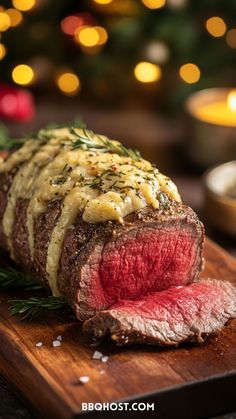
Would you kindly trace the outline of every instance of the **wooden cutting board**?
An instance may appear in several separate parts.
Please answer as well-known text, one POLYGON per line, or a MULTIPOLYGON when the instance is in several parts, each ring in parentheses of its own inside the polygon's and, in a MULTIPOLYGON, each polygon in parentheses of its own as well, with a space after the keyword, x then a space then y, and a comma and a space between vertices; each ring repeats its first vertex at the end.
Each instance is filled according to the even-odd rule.
MULTIPOLYGON (((72 418, 80 416, 82 402, 92 402, 133 401, 155 403, 154 416, 161 419, 170 418, 191 419, 236 409, 236 320, 232 321, 219 333, 202 346, 183 346, 177 349, 162 350, 154 347, 144 347, 116 348, 112 342, 105 342, 96 349, 109 356, 108 362, 104 363, 91 359, 95 348, 91 346, 88 338, 82 334, 79 323, 56 313, 32 322, 20 322, 18 318, 9 316, 7 299, 19 297, 19 293, 12 292, 1 296, 0 313, 1 318, 0 333, 0 371, 8 380, 40 414, 40 417, 61 418, 72 418), (62 347, 53 347, 52 342, 58 335, 62 335, 62 347), (79 376, 90 376, 90 381, 83 385, 78 382, 79 376), (43 341, 43 346, 39 348, 35 346, 38 341, 43 341)), ((206 267, 203 275, 236 282, 236 260, 208 239, 205 246, 206 267)), ((98 412, 87 415, 89 417, 105 417, 105 413, 98 412)), ((128 411, 129 417, 140 417, 136 411, 128 411)), ((113 417, 117 413, 124 416, 124 412, 112 412, 113 417)), ((149 418, 152 413, 146 412, 149 418)))

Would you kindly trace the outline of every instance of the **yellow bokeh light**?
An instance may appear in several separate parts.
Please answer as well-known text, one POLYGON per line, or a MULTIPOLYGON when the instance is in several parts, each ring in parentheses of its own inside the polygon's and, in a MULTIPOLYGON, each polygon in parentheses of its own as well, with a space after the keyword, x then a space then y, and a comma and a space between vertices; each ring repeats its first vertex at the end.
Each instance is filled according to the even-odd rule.
POLYGON ((36 0, 12 0, 13 6, 17 9, 21 11, 27 11, 31 9, 35 6, 36 2, 36 0))
POLYGON ((6 10, 6 13, 10 19, 10 24, 13 28, 14 27, 20 24, 23 18, 22 13, 18 10, 13 8, 9 8, 11 9, 6 10))
POLYGON ((6 53, 6 46, 5 48, 4 44, 0 43, 0 60, 1 60, 5 57, 6 53))
POLYGON ((10 26, 11 24, 9 16, 4 12, 0 12, 0 31, 3 32, 7 30, 10 26))
POLYGON ((236 90, 232 90, 228 95, 227 99, 227 103, 230 109, 234 111, 236 111, 236 90))
POLYGON ((95 4, 96 3, 102 5, 106 5, 112 3, 113 0, 93 0, 95 4))
POLYGON ((166 0, 142 0, 143 4, 150 9, 156 9, 160 8, 164 6, 166 2, 166 0))
POLYGON ((77 93, 79 91, 80 87, 80 81, 78 77, 73 73, 68 72, 61 74, 57 79, 57 84, 60 90, 64 93, 68 95, 73 95, 77 93))
POLYGON ((226 41, 227 43, 231 48, 236 49, 236 29, 232 29, 228 31, 226 35, 226 41))
POLYGON ((161 77, 162 73, 161 69, 158 65, 150 63, 151 62, 140 62, 135 66, 134 70, 134 74, 137 80, 143 83, 147 83, 154 82, 158 81, 161 77))
POLYGON ((91 27, 87 26, 80 29, 78 29, 75 33, 75 37, 76 41, 86 47, 93 47, 99 44, 99 34, 95 27, 91 27))
POLYGON ((97 31, 99 38, 99 39, 96 45, 103 45, 107 42, 108 36, 108 34, 105 28, 98 26, 97 26, 93 28, 97 31))
POLYGON ((181 66, 179 72, 181 78, 187 83, 192 84, 198 82, 200 78, 201 74, 199 67, 195 64, 191 63, 188 63, 181 66))
POLYGON ((227 28, 225 23, 223 19, 219 17, 215 16, 210 18, 206 21, 206 28, 209 33, 214 37, 220 37, 224 35, 226 31, 227 28))
POLYGON ((33 69, 29 66, 24 64, 20 64, 15 67, 12 72, 12 78, 15 83, 22 85, 27 85, 31 83, 33 81, 34 77, 34 73, 33 69))

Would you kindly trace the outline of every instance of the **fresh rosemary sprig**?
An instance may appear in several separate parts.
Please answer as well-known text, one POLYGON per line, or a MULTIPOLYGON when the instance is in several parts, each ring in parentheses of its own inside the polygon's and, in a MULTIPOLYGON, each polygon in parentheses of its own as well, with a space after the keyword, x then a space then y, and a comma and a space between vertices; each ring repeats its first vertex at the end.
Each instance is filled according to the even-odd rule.
POLYGON ((4 124, 0 123, 0 150, 4 150, 8 151, 14 148, 20 147, 20 146, 27 140, 23 138, 19 139, 12 139, 10 138, 8 130, 4 124))
POLYGON ((12 288, 24 288, 27 290, 35 290, 42 289, 41 285, 36 283, 31 277, 30 275, 20 272, 13 268, 9 267, 7 269, 3 268, 0 268, 0 290, 4 290, 12 288))
POLYGON ((121 143, 117 143, 113 142, 106 137, 102 137, 98 135, 95 135, 92 131, 88 130, 84 127, 82 128, 83 134, 80 133, 75 130, 75 127, 72 127, 70 131, 74 135, 76 136, 76 140, 73 143, 73 149, 82 148, 86 150, 99 150, 103 152, 107 152, 114 153, 124 156, 132 158, 134 160, 140 160, 141 156, 138 150, 124 147, 121 143))
POLYGON ((63 309, 63 312, 70 312, 70 308, 68 304, 64 298, 58 297, 49 296, 47 297, 40 297, 42 298, 33 297, 26 299, 17 299, 9 300, 10 307, 10 311, 11 315, 22 315, 21 320, 32 320, 39 316, 43 311, 48 310, 54 310, 63 309))
POLYGON ((68 128, 68 130, 71 126, 72 124, 74 128, 81 128, 83 127, 83 123, 80 117, 77 117, 72 123, 68 124, 49 123, 37 133, 37 138, 41 140, 50 140, 52 137, 52 133, 49 131, 55 130, 53 129, 68 128))

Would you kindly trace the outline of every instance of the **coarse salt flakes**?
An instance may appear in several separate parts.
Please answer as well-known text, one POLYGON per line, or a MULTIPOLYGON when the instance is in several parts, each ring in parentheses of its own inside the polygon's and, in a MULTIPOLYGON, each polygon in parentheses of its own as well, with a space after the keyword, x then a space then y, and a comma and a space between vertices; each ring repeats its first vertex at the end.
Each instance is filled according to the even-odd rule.
POLYGON ((37 342, 35 346, 38 347, 42 347, 43 345, 43 343, 41 342, 37 342))
POLYGON ((62 336, 60 335, 58 336, 57 337, 56 339, 59 341, 62 341, 62 336))
POLYGON ((89 382, 90 378, 87 376, 81 376, 80 378, 79 376, 79 381, 84 384, 85 383, 89 382))
POLYGON ((105 355, 101 357, 101 362, 106 363, 108 361, 109 357, 105 355))
POLYGON ((95 360, 98 360, 102 358, 103 356, 104 355, 100 352, 96 350, 95 351, 93 354, 93 357, 91 357, 95 360))
POLYGON ((53 343, 53 347, 57 347, 61 346, 61 342, 58 340, 54 340, 53 343))

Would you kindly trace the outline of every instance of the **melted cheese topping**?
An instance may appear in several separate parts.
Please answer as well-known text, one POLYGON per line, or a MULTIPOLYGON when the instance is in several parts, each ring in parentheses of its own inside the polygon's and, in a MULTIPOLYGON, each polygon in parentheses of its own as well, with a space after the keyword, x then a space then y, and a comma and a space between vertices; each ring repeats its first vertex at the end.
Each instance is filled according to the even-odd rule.
POLYGON ((0 172, 7 172, 11 170, 15 167, 28 160, 31 158, 34 151, 39 148, 40 144, 40 142, 38 142, 32 139, 31 139, 27 141, 26 141, 22 147, 18 150, 15 152, 11 154, 7 160, 1 160, 0 163, 0 172))
MULTIPOLYGON (((11 257, 14 259, 14 255, 12 239, 12 229, 15 213, 16 202, 20 198, 29 199, 32 193, 32 189, 34 188, 34 183, 42 166, 48 163, 60 149, 60 144, 57 140, 53 139, 47 143, 49 144, 44 145, 37 151, 29 162, 21 167, 17 173, 8 194, 8 199, 6 209, 3 218, 3 227, 11 257)), ((34 147, 32 147, 32 143, 28 144, 29 150, 26 145, 22 147, 22 153, 18 152, 12 154, 10 158, 12 157, 10 166, 13 167, 12 162, 18 162, 15 164, 19 164, 19 157, 22 157, 25 146, 26 150, 26 154, 28 157, 31 149, 31 157, 32 155, 32 151, 36 149, 37 142, 34 141, 34 147), (13 157, 16 153, 15 160, 13 157)), ((9 167, 9 163, 7 159, 6 166, 9 167)))
POLYGON ((54 295, 59 295, 57 287, 57 275, 62 246, 67 230, 75 221, 79 213, 85 221, 92 223, 104 222, 110 220, 115 220, 122 223, 125 216, 148 205, 152 206, 157 209, 159 205, 159 192, 165 192, 172 200, 181 201, 176 187, 170 179, 162 174, 147 161, 143 159, 135 159, 131 157, 114 153, 121 144, 113 140, 109 140, 112 147, 112 152, 103 149, 107 137, 91 135, 88 140, 96 141, 96 147, 89 148, 84 144, 79 144, 79 148, 73 148, 73 143, 78 139, 77 134, 84 136, 84 132, 78 129, 72 134, 68 128, 51 130, 46 132, 48 143, 40 145, 38 140, 30 140, 18 151, 14 153, 4 162, 0 166, 0 171, 8 171, 16 165, 26 160, 25 164, 20 168, 15 177, 9 192, 7 207, 3 219, 3 226, 11 253, 14 258, 11 236, 16 203, 18 198, 25 198, 30 200, 27 212, 27 223, 30 252, 33 260, 35 243, 34 234, 34 220, 47 209, 48 202, 55 199, 59 199, 63 201, 60 218, 53 230, 48 249, 46 269, 50 287, 54 295))

